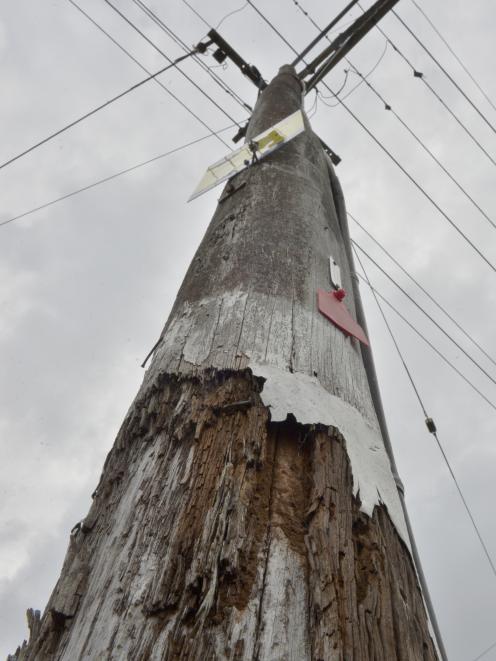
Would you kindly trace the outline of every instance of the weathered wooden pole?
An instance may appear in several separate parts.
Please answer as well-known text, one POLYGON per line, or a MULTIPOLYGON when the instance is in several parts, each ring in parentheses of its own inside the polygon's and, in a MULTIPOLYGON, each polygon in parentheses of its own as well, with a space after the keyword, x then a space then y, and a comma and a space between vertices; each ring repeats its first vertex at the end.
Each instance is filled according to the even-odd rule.
MULTIPOLYGON (((317 288, 329 288, 328 263, 331 254, 340 264, 349 310, 356 317, 357 289, 353 286, 344 215, 334 172, 310 126, 282 149, 235 177, 236 190, 220 203, 187 273, 145 379, 107 459, 89 514, 73 532, 62 573, 40 622, 31 612, 31 638, 15 656, 17 660, 80 659, 178 660, 413 661, 437 659, 410 550, 401 504, 378 420, 360 346, 317 312, 317 288)), ((260 96, 248 130, 251 137, 303 106, 301 85, 292 68, 286 65, 260 96)))

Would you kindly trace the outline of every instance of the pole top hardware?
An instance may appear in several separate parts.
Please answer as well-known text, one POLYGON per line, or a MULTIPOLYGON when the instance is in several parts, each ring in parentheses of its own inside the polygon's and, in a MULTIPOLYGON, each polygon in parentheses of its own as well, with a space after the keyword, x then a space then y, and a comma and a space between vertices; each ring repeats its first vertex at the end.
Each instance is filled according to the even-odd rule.
MULTIPOLYGON (((396 4, 399 0, 375 0, 377 1, 329 44, 321 53, 305 66, 298 76, 302 78, 312 75, 306 86, 307 93, 317 85, 346 55, 396 4)), ((318 40, 327 34, 329 26, 303 51, 304 55, 313 47, 318 40)), ((356 2, 352 2, 344 9, 345 13, 356 2)), ((299 56, 295 63, 303 58, 299 56)), ((343 12, 339 16, 339 20, 343 12)))
POLYGON ((223 63, 227 57, 240 69, 242 73, 246 76, 256 85, 259 90, 263 90, 267 85, 260 72, 257 67, 246 62, 220 35, 215 29, 211 29, 208 34, 210 41, 207 46, 213 43, 218 47, 213 56, 218 63, 223 63))
POLYGON ((336 166, 342 161, 341 157, 337 154, 320 138, 319 139, 322 147, 331 160, 332 164, 336 166))

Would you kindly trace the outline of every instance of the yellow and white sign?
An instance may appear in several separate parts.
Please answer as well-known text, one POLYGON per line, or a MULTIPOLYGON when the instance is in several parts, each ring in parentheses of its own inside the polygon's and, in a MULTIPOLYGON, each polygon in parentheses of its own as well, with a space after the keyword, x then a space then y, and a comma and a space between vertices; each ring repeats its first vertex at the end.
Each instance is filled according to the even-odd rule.
POLYGON ((265 157, 304 131, 304 124, 302 112, 298 110, 260 134, 240 148, 234 151, 209 167, 196 188, 193 192, 188 201, 192 200, 243 170, 253 163, 265 157))

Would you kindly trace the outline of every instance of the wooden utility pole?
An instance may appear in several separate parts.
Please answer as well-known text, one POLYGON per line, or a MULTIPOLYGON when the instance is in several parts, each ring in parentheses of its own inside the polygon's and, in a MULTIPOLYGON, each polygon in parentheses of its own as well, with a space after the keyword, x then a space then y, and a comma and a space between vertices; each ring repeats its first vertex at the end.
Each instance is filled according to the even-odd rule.
MULTIPOLYGON (((223 192, 214 217, 186 275, 141 388, 126 417, 104 467, 88 516, 73 530, 62 572, 41 620, 30 611, 31 638, 12 658, 32 661, 89 659, 152 660, 433 661, 438 658, 432 641, 399 495, 378 419, 369 353, 317 311, 317 288, 329 288, 329 255, 339 263, 350 314, 360 318, 360 304, 353 270, 342 195, 332 166, 308 123, 304 133, 235 177, 223 192)), ((249 139, 302 107, 302 86, 292 67, 286 65, 260 95, 247 132, 249 139)))

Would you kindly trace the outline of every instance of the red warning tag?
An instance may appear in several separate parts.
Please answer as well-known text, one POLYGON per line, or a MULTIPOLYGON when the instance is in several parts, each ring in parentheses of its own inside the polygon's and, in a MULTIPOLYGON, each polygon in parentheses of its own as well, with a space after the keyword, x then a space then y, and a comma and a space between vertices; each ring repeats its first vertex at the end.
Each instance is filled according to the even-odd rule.
POLYGON ((346 334, 354 337, 367 346, 369 346, 368 340, 362 328, 353 318, 342 300, 343 296, 340 291, 336 291, 327 292, 319 288, 317 294, 319 311, 335 325, 346 334))

